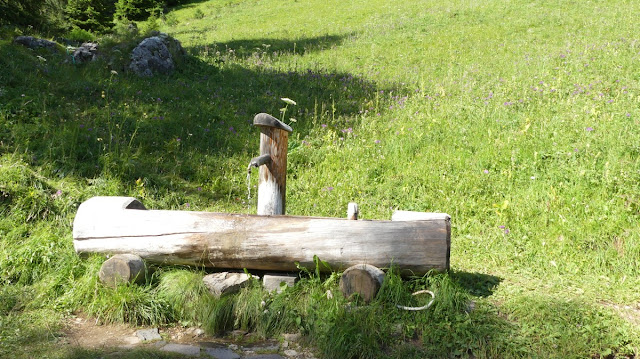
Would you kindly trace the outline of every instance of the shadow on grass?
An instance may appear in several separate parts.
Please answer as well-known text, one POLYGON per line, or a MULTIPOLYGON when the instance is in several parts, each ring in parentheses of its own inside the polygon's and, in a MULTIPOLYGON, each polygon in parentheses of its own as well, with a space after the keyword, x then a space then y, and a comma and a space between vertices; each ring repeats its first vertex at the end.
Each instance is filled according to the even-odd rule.
POLYGON ((450 274, 451 278, 472 295, 478 297, 487 297, 492 295, 495 289, 501 283, 502 278, 490 275, 479 273, 472 273, 456 271, 451 271, 450 274))
POLYGON ((327 35, 311 38, 302 38, 294 40, 287 40, 267 38, 259 39, 251 39, 235 40, 227 42, 210 44, 210 46, 220 49, 232 49, 236 55, 242 58, 246 58, 252 56, 257 52, 278 53, 301 55, 312 52, 321 51, 341 44, 346 35, 327 35))
POLYGON ((240 54, 233 59, 216 56, 187 56, 173 75, 150 78, 138 78, 119 69, 117 74, 109 72, 108 55, 102 60, 79 66, 63 63, 61 56, 43 54, 48 60, 38 60, 34 54, 21 47, 5 42, 0 45, 0 64, 5 70, 0 76, 0 87, 6 100, 0 111, 0 133, 3 138, 0 153, 21 152, 33 165, 44 166, 60 176, 71 174, 89 179, 107 175, 129 183, 141 178, 146 180, 145 184, 170 191, 195 193, 209 200, 244 196, 246 186, 239 184, 248 162, 258 151, 259 131, 252 126, 253 117, 260 112, 266 112, 278 117, 285 103, 280 98, 287 97, 297 101, 297 106, 288 106, 285 122, 294 117, 290 146, 295 147, 313 128, 321 126, 336 132, 354 125, 356 115, 375 98, 377 84, 349 73, 327 72, 322 70, 280 71, 270 66, 250 66, 238 57, 251 55, 251 48, 266 44, 271 50, 286 52, 286 56, 339 43, 340 37, 327 36, 293 41, 260 39, 236 41, 218 46, 237 47, 240 54), (231 170, 239 176, 235 184, 221 179, 229 177, 231 170), (208 191, 190 188, 189 183, 198 183, 208 191))

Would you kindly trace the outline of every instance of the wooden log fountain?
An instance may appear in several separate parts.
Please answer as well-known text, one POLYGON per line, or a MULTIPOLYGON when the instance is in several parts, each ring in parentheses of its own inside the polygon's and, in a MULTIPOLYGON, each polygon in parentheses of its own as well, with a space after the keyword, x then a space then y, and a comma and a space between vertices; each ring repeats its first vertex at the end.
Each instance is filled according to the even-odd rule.
POLYGON ((149 262, 227 268, 279 271, 296 271, 296 262, 307 268, 314 268, 314 255, 328 263, 333 270, 341 270, 357 264, 368 264, 382 268, 388 267, 393 263, 405 274, 423 274, 433 269, 445 271, 449 269, 450 235, 450 217, 445 214, 432 215, 423 220, 368 221, 331 218, 289 216, 265 216, 187 211, 147 210, 133 197, 93 197, 79 206, 73 227, 74 248, 78 254, 100 253, 105 254, 129 253, 138 255, 149 262))
POLYGON ((261 132, 260 139, 260 155, 251 160, 247 171, 251 173, 251 167, 259 167, 259 175, 257 209, 257 215, 281 215, 285 214, 286 204, 286 181, 288 134, 292 131, 291 127, 285 124, 271 115, 265 113, 261 113, 255 116, 253 124, 259 127, 261 132))
POLYGON ((340 270, 356 265, 365 264, 383 268, 395 265, 405 274, 421 275, 433 269, 443 271, 449 269, 450 244, 450 217, 445 214, 427 214, 419 212, 397 212, 391 221, 358 221, 358 208, 356 203, 349 203, 348 219, 285 216, 287 144, 291 128, 272 116, 262 113, 255 116, 253 124, 260 128, 260 155, 250 161, 248 172, 254 167, 259 167, 258 206, 257 215, 157 210, 148 210, 133 197, 94 197, 81 204, 74 221, 73 234, 76 253, 129 254, 137 255, 149 262, 201 266, 230 269, 247 269, 277 271, 297 271, 297 264, 313 270, 315 256, 328 263, 332 270, 340 270))

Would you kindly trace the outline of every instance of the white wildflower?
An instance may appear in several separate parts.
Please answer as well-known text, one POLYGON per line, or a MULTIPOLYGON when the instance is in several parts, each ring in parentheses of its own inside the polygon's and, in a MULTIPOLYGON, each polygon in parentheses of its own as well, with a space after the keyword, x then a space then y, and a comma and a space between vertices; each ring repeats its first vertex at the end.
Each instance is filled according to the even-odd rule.
POLYGON ((297 105, 297 103, 291 99, 284 97, 286 98, 281 98, 281 100, 290 105, 297 105))

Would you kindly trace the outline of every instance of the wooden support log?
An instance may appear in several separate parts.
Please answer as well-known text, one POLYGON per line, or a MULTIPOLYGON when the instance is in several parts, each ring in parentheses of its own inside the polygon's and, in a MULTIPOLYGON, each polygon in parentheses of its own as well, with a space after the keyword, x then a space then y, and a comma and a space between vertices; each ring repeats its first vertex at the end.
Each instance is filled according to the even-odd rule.
POLYGON ((333 270, 340 270, 356 264, 365 263, 384 268, 394 264, 405 274, 423 274, 432 269, 449 270, 450 223, 448 218, 414 221, 375 221, 293 216, 263 216, 185 211, 148 210, 127 208, 145 208, 136 199, 128 197, 93 197, 79 207, 74 223, 73 234, 75 251, 79 253, 134 253, 149 261, 160 263, 193 265, 210 267, 283 271, 297 271, 296 262, 305 267, 314 269, 314 254, 330 265, 333 270))
POLYGON ((364 302, 367 303, 374 299, 377 293, 381 287, 384 280, 385 273, 377 267, 367 264, 359 264, 350 267, 344 271, 341 277, 339 285, 342 292, 346 299, 357 293, 364 302))
POLYGON ((291 127, 283 123, 274 117, 265 113, 261 113, 255 116, 253 124, 259 127, 261 132, 260 139, 260 156, 254 159, 259 167, 259 175, 257 209, 257 215, 284 215, 286 208, 286 179, 288 135, 292 131, 291 127))
POLYGON ((118 254, 110 258, 103 263, 99 272, 99 278, 101 282, 107 286, 114 288, 119 284, 130 283, 143 283, 145 279, 145 264, 141 257, 136 255, 127 253, 128 254, 118 254))

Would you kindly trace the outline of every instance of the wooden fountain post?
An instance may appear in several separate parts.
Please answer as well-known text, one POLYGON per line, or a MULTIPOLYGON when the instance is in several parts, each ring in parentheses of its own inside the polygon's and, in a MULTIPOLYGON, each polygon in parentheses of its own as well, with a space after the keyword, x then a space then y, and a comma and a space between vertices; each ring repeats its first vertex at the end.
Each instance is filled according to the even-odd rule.
POLYGON ((269 114, 263 113, 258 113, 254 119, 253 124, 259 127, 261 132, 260 139, 260 155, 251 160, 248 170, 251 171, 251 167, 259 167, 258 197, 257 204, 257 215, 281 215, 285 214, 287 156, 288 138, 288 134, 292 132, 292 128, 269 114))

